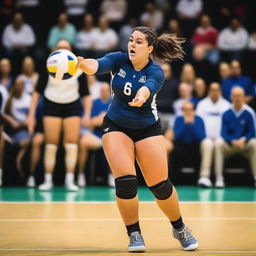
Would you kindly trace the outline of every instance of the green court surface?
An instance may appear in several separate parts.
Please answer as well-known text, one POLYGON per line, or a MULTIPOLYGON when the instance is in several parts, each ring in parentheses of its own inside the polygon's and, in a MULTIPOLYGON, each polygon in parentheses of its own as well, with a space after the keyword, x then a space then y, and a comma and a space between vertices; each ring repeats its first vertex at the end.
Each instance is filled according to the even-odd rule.
MULTIPOLYGON (((115 201, 115 189, 108 187, 89 187, 81 189, 77 192, 66 191, 64 187, 56 187, 50 191, 44 192, 34 189, 22 187, 2 187, 0 190, 0 202, 64 202, 68 201, 71 202, 94 201, 115 201)), ((230 187, 223 189, 205 189, 193 186, 180 186, 176 187, 181 201, 223 201, 256 202, 256 189, 252 187, 230 187)), ((154 199, 150 191, 145 187, 139 187, 139 197, 141 201, 153 201, 154 199)))

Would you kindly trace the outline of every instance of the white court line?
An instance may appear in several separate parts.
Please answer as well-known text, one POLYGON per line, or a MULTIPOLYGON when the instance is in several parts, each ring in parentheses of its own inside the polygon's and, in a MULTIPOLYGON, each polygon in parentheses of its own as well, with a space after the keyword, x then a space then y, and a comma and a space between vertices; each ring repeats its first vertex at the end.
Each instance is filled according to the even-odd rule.
MULTIPOLYGON (((77 248, 71 249, 73 248, 0 248, 0 251, 80 251, 103 252, 107 253, 116 252, 128 252, 125 250, 105 249, 87 248, 80 248, 82 249, 77 248)), ((207 250, 199 250, 194 252, 203 253, 256 253, 256 250, 240 250, 234 251, 222 250, 211 250, 213 251, 207 250)), ((154 250, 148 250, 145 252, 149 252, 154 250)), ((159 253, 161 250, 160 248, 159 253)))
MULTIPOLYGON (((0 219, 0 222, 118 222, 120 221, 121 223, 122 219, 120 218, 95 218, 73 219, 47 219, 41 218, 43 219, 0 219)), ((184 220, 195 220, 214 221, 221 221, 219 220, 228 221, 235 221, 233 220, 242 221, 247 221, 251 220, 256 221, 256 218, 242 218, 238 217, 232 218, 196 218, 190 217, 192 218, 187 217, 189 218, 184 218, 184 220)), ((168 219, 166 218, 140 218, 140 220, 144 221, 163 220, 168 221, 168 219)))
MULTIPOLYGON (((114 201, 74 201, 76 202, 68 201, 55 202, 51 201, 44 201, 40 202, 36 201, 29 201, 31 202, 25 201, 0 201, 0 205, 3 204, 82 204, 80 205, 89 204, 87 205, 94 204, 116 204, 116 202, 114 201)), ((181 201, 178 203, 183 204, 256 204, 256 201, 213 201, 215 202, 209 201, 181 201)), ((147 204, 151 204, 156 202, 154 201, 141 201, 138 203, 147 204)))

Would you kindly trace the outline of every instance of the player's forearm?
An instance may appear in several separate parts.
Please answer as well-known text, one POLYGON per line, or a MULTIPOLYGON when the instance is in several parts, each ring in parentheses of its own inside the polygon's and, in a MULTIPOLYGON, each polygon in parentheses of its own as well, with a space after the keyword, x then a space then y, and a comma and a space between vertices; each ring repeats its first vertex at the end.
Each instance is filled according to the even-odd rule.
POLYGON ((149 91, 148 87, 144 86, 142 87, 138 90, 138 95, 140 95, 145 98, 146 101, 150 96, 150 89, 149 91))
POLYGON ((79 68, 84 72, 89 75, 92 75, 96 73, 98 69, 98 67, 99 65, 97 60, 93 59, 85 59, 81 57, 78 57, 78 68, 79 68))

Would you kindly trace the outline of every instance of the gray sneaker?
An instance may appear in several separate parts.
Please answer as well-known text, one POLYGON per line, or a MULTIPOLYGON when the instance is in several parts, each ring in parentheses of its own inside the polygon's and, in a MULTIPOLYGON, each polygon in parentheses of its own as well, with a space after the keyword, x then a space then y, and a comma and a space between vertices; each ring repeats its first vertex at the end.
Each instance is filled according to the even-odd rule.
POLYGON ((183 250, 190 251, 197 249, 199 247, 199 243, 198 242, 192 235, 189 229, 185 226, 184 227, 182 230, 178 230, 173 228, 173 234, 176 239, 179 240, 179 241, 183 248, 183 250))
POLYGON ((140 232, 136 231, 134 232, 132 232, 129 237, 130 237, 130 243, 128 247, 128 252, 143 252, 145 251, 145 247, 144 240, 140 232))

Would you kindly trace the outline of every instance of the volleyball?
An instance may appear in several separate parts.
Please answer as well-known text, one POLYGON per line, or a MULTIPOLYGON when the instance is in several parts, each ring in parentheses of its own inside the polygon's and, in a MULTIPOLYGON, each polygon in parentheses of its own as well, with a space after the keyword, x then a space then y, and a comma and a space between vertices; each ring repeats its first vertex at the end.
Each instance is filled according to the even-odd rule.
POLYGON ((47 70, 49 74, 53 77, 58 80, 65 80, 70 78, 77 73, 77 65, 78 61, 76 56, 71 52, 65 49, 60 49, 55 51, 50 54, 47 60, 47 70))

